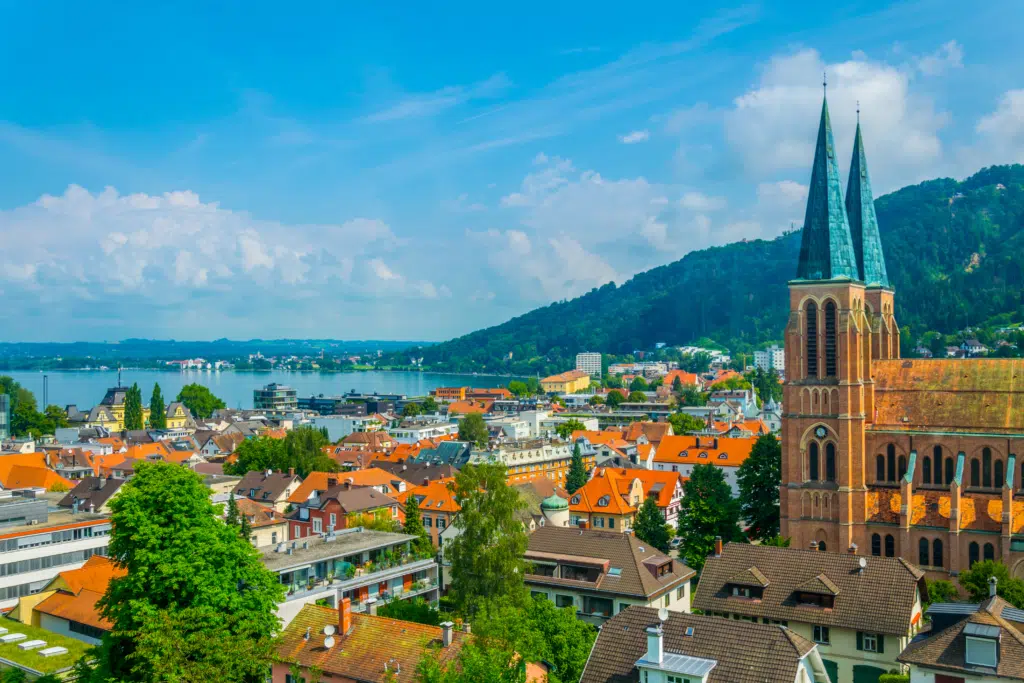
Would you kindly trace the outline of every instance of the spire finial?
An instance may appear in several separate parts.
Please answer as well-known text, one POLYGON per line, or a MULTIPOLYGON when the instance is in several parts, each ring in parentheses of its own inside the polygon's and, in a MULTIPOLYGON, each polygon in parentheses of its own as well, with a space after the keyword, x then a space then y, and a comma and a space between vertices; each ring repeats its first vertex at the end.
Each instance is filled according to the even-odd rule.
POLYGON ((856 105, 857 124, 859 125, 860 107, 859 100, 857 100, 856 105))
POLYGON ((823 72, 823 94, 827 95, 827 72, 823 72))

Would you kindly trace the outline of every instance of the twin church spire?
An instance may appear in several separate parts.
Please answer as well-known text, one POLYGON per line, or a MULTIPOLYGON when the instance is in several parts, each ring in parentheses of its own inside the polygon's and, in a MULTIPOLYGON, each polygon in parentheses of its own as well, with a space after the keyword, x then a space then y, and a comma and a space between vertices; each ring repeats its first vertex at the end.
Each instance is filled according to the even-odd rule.
POLYGON ((845 199, 842 191, 827 101, 823 100, 800 250, 797 278, 805 280, 850 279, 875 287, 889 287, 862 140, 859 121, 857 127, 853 156, 845 199))

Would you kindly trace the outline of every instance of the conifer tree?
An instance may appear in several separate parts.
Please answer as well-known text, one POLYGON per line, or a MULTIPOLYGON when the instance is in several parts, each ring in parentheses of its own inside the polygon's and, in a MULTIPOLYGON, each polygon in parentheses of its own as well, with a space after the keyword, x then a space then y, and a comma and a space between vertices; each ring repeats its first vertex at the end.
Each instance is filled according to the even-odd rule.
POLYGON ((248 543, 252 535, 252 527, 248 515, 240 514, 240 520, 239 531, 241 538, 248 543))
POLYGON ((151 397, 150 404, 150 424, 153 429, 166 429, 167 424, 166 407, 159 384, 155 383, 151 397))
POLYGON ((229 497, 225 522, 230 527, 236 527, 239 523, 239 511, 237 502, 232 491, 229 497))
POLYGON ((663 552, 668 552, 670 538, 669 531, 662 513, 658 507, 653 496, 648 496, 644 501, 637 514, 634 524, 634 534, 639 539, 663 552))
POLYGON ((577 441, 574 445, 570 468, 566 478, 566 490, 571 494, 573 494, 587 483, 588 475, 583 459, 579 442, 577 441))
POLYGON ((125 391, 124 408, 124 426, 125 430, 140 430, 144 428, 141 393, 138 387, 137 382, 125 391))
POLYGON ((404 533, 415 536, 417 539, 414 543, 415 550, 420 551, 430 551, 432 547, 430 537, 423 525, 421 512, 418 506, 418 500, 414 494, 410 493, 407 498, 405 504, 405 523, 403 528, 404 533))

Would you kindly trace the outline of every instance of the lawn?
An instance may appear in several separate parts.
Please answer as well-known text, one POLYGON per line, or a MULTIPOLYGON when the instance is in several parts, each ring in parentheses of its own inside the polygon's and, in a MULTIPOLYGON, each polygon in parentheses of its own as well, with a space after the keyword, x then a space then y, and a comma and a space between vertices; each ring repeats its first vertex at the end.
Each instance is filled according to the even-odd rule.
POLYGON ((21 633, 26 636, 26 641, 36 639, 46 641, 46 647, 59 646, 69 649, 67 654, 57 656, 45 657, 38 654, 38 650, 20 650, 18 643, 0 644, 0 664, 5 660, 31 669, 39 674, 54 673, 70 668, 89 649, 89 645, 81 641, 37 627, 26 625, 12 619, 0 618, 0 627, 6 628, 10 634, 21 633))

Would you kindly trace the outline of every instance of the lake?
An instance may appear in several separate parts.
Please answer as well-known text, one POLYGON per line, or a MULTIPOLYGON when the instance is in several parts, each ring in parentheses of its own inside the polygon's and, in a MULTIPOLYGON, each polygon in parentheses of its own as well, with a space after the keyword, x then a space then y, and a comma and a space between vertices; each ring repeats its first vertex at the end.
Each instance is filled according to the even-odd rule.
MULTIPOLYGON (((183 385, 194 383, 205 385, 231 408, 253 408, 253 389, 275 382, 296 388, 300 397, 314 395, 335 396, 351 391, 387 394, 425 395, 437 386, 470 386, 480 388, 506 386, 513 377, 477 376, 431 373, 370 371, 326 374, 279 371, 267 372, 204 371, 169 371, 124 369, 121 373, 122 384, 128 386, 137 382, 147 405, 154 384, 159 382, 165 401, 173 400, 183 385)), ((81 411, 101 402, 107 389, 117 386, 117 371, 90 371, 20 371, 0 372, 10 376, 35 394, 38 404, 43 404, 43 375, 48 377, 48 403, 63 407, 75 403, 81 411)))

